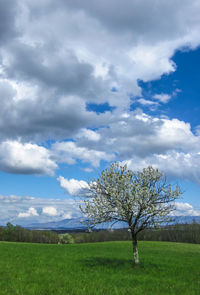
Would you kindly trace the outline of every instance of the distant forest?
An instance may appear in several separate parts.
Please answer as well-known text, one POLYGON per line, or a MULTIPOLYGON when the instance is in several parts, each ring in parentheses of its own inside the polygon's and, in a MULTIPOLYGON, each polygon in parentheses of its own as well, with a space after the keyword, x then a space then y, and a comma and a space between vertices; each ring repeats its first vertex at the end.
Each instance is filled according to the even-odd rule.
POLYGON ((12 225, 11 223, 7 223, 6 227, 0 227, 0 241, 4 241, 21 242, 40 243, 46 243, 57 244, 59 241, 59 237, 57 233, 55 232, 49 231, 29 230, 17 225, 17 226, 12 225))
MULTIPOLYGON (((94 231, 90 233, 86 232, 77 232, 57 231, 29 230, 24 228, 20 226, 15 226, 10 223, 8 223, 5 227, 1 226, 0 229, 0 241, 24 242, 37 243, 61 244, 74 243, 89 243, 94 242, 115 241, 132 240, 128 229, 104 230, 94 231)), ((163 227, 159 229, 149 229, 145 230, 139 234, 139 240, 154 241, 162 241, 179 242, 200 244, 200 224, 194 222, 191 224, 175 224, 177 225, 163 227)))

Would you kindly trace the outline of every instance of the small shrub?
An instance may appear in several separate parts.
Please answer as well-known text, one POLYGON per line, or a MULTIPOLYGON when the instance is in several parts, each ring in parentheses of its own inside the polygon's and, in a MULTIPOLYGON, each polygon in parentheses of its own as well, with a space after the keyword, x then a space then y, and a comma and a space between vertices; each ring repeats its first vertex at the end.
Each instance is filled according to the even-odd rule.
POLYGON ((59 237, 59 243, 62 244, 73 244, 74 243, 74 239, 73 238, 70 234, 66 233, 64 234, 60 234, 59 237))

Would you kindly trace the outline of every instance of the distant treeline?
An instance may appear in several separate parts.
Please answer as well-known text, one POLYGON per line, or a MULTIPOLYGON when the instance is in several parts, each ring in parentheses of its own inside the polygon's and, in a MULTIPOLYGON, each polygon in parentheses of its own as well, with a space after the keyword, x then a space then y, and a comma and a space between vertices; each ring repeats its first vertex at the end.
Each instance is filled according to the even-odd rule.
MULTIPOLYGON (((192 224, 183 224, 185 225, 178 224, 176 225, 163 227, 159 229, 150 229, 140 232, 138 239, 140 240, 153 241, 165 241, 176 242, 193 243, 200 244, 200 224, 194 223, 192 224)), ((126 229, 121 229, 117 230, 110 231, 108 230, 94 231, 90 233, 71 233, 72 236, 76 244, 77 243, 102 242, 105 241, 131 240, 130 232, 126 229)))
POLYGON ((57 244, 59 241, 59 237, 57 233, 50 231, 29 230, 19 226, 15 226, 10 223, 7 223, 6 227, 0 227, 0 241, 4 241, 21 242, 40 243, 44 243, 57 244))
MULTIPOLYGON (((126 229, 110 230, 102 230, 90 232, 70 232, 70 235, 68 232, 64 231, 58 233, 54 231, 31 230, 25 229, 19 226, 15 226, 10 223, 8 223, 6 227, 0 227, 0 241, 26 242, 35 243, 63 244, 80 243, 100 242, 109 241, 116 241, 131 240, 130 232, 126 229)), ((178 242, 193 243, 200 244, 200 224, 194 223, 192 224, 185 224, 183 225, 179 224, 158 229, 151 229, 145 230, 139 234, 139 240, 154 241, 165 241, 178 242)))
POLYGON ((200 224, 194 222, 191 224, 182 224, 184 225, 178 224, 174 225, 155 230, 146 230, 142 232, 140 232, 139 239, 139 240, 156 241, 161 241, 180 242, 189 243, 200 244, 200 224))

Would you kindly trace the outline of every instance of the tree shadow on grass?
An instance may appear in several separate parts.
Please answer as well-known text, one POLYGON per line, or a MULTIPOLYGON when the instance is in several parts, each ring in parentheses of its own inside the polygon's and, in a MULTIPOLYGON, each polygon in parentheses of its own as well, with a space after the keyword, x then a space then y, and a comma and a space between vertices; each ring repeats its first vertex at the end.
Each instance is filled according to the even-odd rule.
POLYGON ((81 263, 85 266, 90 268, 95 267, 93 268, 100 267, 105 267, 115 269, 119 269, 126 268, 124 269, 131 268, 144 268, 144 266, 142 263, 138 265, 135 265, 132 260, 120 259, 116 259, 100 257, 91 257, 91 258, 80 260, 81 263))

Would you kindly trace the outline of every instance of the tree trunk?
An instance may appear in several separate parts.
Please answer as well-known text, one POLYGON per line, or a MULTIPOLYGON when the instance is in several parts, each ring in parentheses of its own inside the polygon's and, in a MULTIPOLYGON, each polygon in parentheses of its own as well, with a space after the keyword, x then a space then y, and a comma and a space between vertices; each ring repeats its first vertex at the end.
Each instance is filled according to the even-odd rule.
POLYGON ((133 255, 135 264, 139 264, 139 258, 137 244, 137 236, 133 233, 132 232, 132 237, 133 251, 133 255))

